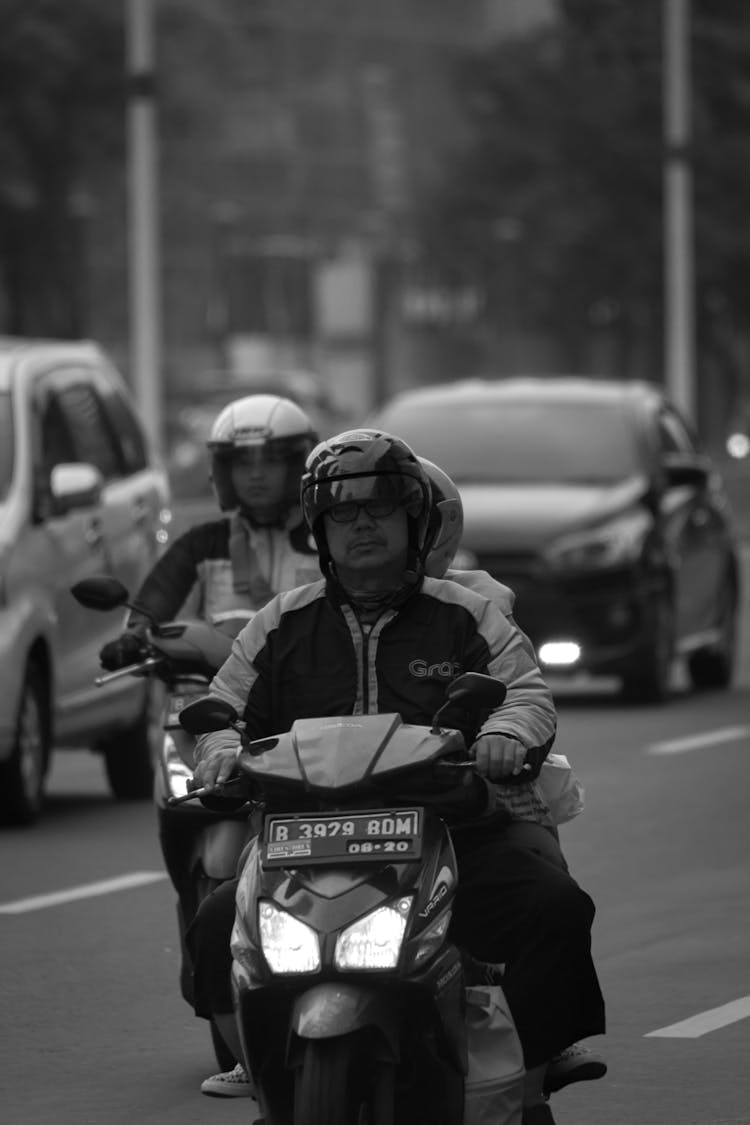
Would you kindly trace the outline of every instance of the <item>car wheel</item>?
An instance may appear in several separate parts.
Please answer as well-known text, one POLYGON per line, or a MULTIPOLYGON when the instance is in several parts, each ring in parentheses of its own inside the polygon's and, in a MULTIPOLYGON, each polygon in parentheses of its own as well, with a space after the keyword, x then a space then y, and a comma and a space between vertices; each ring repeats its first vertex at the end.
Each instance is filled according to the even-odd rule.
POLYGON ((648 648, 641 649, 637 663, 622 676, 622 694, 628 701, 636 703, 660 703, 668 698, 671 688, 672 667, 674 658, 674 614, 671 604, 665 598, 654 604, 652 611, 653 617, 653 630, 648 648))
POLYGON ((37 818, 42 808, 44 796, 44 782, 49 762, 50 746, 50 725, 48 700, 44 675, 36 665, 30 664, 27 668, 18 707, 13 751, 9 760, 0 767, 0 822, 7 824, 30 824, 37 818))
POLYGON ((729 687, 733 677, 736 654, 737 630, 737 591, 733 583, 728 579, 723 587, 723 594, 719 617, 719 638, 715 644, 695 651, 688 659, 688 671, 693 688, 700 690, 729 687))
POLYGON ((148 799, 153 795, 154 768, 163 731, 163 717, 164 693, 158 681, 149 679, 144 707, 137 721, 131 726, 99 742, 97 748, 103 754, 106 774, 112 792, 117 800, 126 801, 148 799))

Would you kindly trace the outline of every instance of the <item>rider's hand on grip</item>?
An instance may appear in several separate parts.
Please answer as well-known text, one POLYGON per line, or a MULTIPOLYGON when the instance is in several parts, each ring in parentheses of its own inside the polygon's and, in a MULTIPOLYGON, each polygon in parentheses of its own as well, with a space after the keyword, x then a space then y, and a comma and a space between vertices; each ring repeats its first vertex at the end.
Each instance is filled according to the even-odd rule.
POLYGON ((531 765, 527 760, 528 754, 527 748, 517 739, 512 736, 498 733, 490 733, 479 736, 470 749, 476 760, 478 773, 494 782, 508 783, 529 781, 534 776, 531 765))
POLYGON ((211 793, 200 797, 201 804, 209 810, 229 815, 243 807, 250 798, 248 791, 248 779, 240 775, 230 778, 218 788, 211 793))
POLYGON ((146 654, 145 643, 142 635, 134 630, 126 630, 121 636, 103 646, 99 654, 100 664, 106 671, 115 671, 128 665, 137 663, 143 659, 146 654))

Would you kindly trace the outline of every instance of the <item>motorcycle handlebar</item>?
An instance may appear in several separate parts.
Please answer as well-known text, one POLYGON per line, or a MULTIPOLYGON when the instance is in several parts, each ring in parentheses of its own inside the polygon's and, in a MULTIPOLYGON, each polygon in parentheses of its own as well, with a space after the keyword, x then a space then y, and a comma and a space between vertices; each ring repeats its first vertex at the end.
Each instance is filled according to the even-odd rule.
POLYGON ((208 790, 204 787, 199 787, 179 796, 170 796, 167 800, 167 804, 171 807, 193 800, 198 799, 207 794, 208 790))
POLYGON ((133 664, 128 665, 102 676, 96 677, 94 681, 95 686, 99 687, 125 676, 138 673, 160 665, 164 662, 164 658, 149 657, 144 660, 133 664))

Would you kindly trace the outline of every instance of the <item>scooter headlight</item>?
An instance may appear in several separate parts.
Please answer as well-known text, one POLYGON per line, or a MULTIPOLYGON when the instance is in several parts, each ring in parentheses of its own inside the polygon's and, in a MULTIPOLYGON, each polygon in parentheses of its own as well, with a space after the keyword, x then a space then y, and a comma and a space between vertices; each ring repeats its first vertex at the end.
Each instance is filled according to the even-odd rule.
POLYGON ((380 970, 396 968, 399 958, 412 898, 405 897, 390 905, 380 907, 361 918, 344 930, 337 939, 334 956, 334 966, 340 970, 380 970))
POLYGON ((272 902, 262 901, 259 906, 259 928, 262 951, 272 972, 277 973, 307 973, 319 970, 321 962, 318 935, 313 929, 287 912, 279 909, 272 902))

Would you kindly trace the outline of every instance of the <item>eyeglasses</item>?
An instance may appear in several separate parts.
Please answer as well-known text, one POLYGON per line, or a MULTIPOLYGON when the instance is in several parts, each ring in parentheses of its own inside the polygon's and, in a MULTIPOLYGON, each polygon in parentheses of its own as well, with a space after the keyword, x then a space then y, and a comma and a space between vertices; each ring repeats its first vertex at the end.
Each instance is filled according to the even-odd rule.
POLYGON ((386 499, 371 499, 363 501, 343 501, 333 505, 326 512, 335 523, 347 523, 354 522, 357 518, 361 509, 364 509, 368 516, 375 519, 383 518, 392 514, 399 505, 397 501, 386 499))

